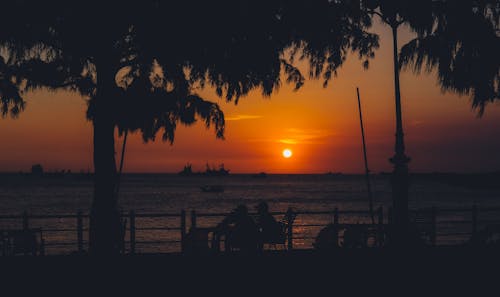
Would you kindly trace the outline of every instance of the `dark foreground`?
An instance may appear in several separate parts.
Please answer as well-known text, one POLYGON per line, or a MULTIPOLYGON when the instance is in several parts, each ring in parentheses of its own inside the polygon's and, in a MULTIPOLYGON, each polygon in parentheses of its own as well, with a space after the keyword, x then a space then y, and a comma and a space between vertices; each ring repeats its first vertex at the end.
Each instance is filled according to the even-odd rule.
POLYGON ((126 256, 111 258, 95 258, 84 256, 9 257, 0 259, 3 274, 1 280, 5 288, 14 285, 19 294, 35 289, 37 293, 58 291, 69 292, 65 288, 90 296, 106 296, 101 294, 93 295, 104 287, 110 295, 115 296, 121 293, 132 293, 137 296, 214 296, 218 295, 237 296, 250 294, 256 296, 318 296, 334 296, 341 292, 350 296, 360 295, 364 292, 378 296, 392 295, 407 296, 416 294, 422 296, 450 296, 461 293, 471 296, 496 296, 500 289, 498 282, 500 274, 500 251, 496 249, 473 250, 462 248, 434 248, 417 251, 398 251, 383 249, 357 250, 342 250, 327 254, 311 250, 297 250, 290 252, 266 252, 257 256, 235 254, 214 256, 190 256, 178 254, 157 254, 126 256))

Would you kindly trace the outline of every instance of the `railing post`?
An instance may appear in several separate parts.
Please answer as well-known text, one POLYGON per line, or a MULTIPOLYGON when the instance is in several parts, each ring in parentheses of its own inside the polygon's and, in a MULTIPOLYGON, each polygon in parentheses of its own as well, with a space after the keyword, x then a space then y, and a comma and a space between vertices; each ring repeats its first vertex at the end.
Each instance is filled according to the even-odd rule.
POLYGON ((381 205, 378 209, 378 230, 377 241, 377 245, 382 248, 384 240, 383 241, 384 234, 383 227, 384 221, 383 212, 383 208, 381 205))
POLYGON ((431 242, 432 246, 436 246, 437 232, 437 210, 435 206, 434 205, 431 209, 431 235, 431 242))
POLYGON ((390 206, 388 207, 387 216, 387 228, 385 243, 387 245, 393 245, 394 239, 393 240, 394 235, 393 216, 393 211, 392 206, 390 206))
POLYGON ((135 254, 136 246, 136 235, 135 216, 136 218, 134 209, 133 211, 132 209, 129 214, 130 226, 129 225, 130 229, 129 231, 130 233, 130 254, 135 254))
POLYGON ((186 226, 186 214, 185 210, 182 210, 181 212, 180 219, 181 245, 181 251, 184 252, 185 248, 185 244, 186 226))
POLYGON ((474 239, 477 232, 477 223, 478 213, 478 209, 476 204, 474 204, 472 208, 472 235, 474 239))
POLYGON ((288 209, 287 214, 287 221, 288 229, 287 227, 288 247, 287 245, 288 250, 292 250, 293 248, 293 219, 292 210, 290 209, 288 209))
POLYGON ((28 212, 26 211, 24 211, 22 217, 22 222, 23 230, 25 230, 29 229, 29 221, 28 212))
POLYGON ((336 208, 334 209, 333 218, 333 223, 335 228, 334 229, 335 231, 333 235, 333 239, 331 239, 335 242, 335 246, 339 246, 339 234, 340 228, 338 228, 339 220, 339 212, 338 208, 336 208))
POLYGON ((191 229, 196 229, 197 223, 196 211, 194 210, 192 210, 191 215, 191 229))
POLYGON ((82 211, 78 211, 77 216, 77 241, 78 253, 83 253, 83 218, 82 211))
MULTIPOLYGON (((22 226, 24 231, 27 231, 29 228, 29 223, 28 212, 26 211, 24 211, 22 215, 22 226)), ((26 250, 24 251, 24 255, 26 255, 28 254, 26 250)))
POLYGON ((378 224, 379 226, 383 226, 384 222, 383 212, 383 208, 381 205, 378 209, 377 214, 378 212, 378 224))

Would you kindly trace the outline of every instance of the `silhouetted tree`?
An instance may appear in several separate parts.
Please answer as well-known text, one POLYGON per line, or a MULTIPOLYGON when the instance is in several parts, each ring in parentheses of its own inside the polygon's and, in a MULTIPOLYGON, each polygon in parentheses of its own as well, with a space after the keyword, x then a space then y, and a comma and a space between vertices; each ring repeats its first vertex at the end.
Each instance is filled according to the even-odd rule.
POLYGON ((393 201, 395 230, 401 240, 407 232, 408 208, 408 163, 410 159, 405 154, 399 75, 401 66, 413 68, 414 72, 420 72, 423 67, 430 71, 437 69, 440 83, 443 89, 473 96, 473 105, 482 114, 485 104, 499 98, 500 57, 499 24, 500 2, 496 0, 477 1, 473 0, 429 0, 417 1, 407 0, 403 1, 393 0, 362 0, 362 6, 367 13, 378 16, 384 23, 391 27, 393 35, 396 112, 396 155, 390 160, 394 165, 393 181, 393 201), (417 34, 417 38, 405 45, 398 54, 398 28, 402 25, 406 25, 417 34))
POLYGON ((354 1, 339 1, 319 0, 317 1, 285 1, 281 9, 282 13, 282 21, 285 28, 291 31, 291 36, 294 46, 290 52, 292 64, 296 59, 306 59, 309 63, 309 78, 323 78, 325 88, 329 81, 335 77, 339 68, 343 65, 349 51, 357 52, 366 69, 369 65, 369 60, 375 56, 374 51, 378 48, 379 37, 367 31, 373 25, 370 17, 362 11, 360 5, 354 1))
POLYGON ((9 114, 13 117, 17 117, 21 111, 23 111, 26 103, 23 98, 23 91, 30 90, 33 86, 31 83, 26 81, 25 73, 30 71, 31 65, 31 59, 35 54, 42 47, 37 38, 35 33, 38 29, 31 25, 28 14, 24 13, 27 7, 23 1, 10 1, 2 4, 2 16, 0 20, 0 109, 3 118, 9 114))
MULTIPOLYGON (((25 106, 19 91, 43 87, 76 91, 89 98, 88 118, 92 120, 94 127, 94 159, 95 181, 94 198, 91 213, 91 248, 93 252, 109 254, 117 252, 120 223, 115 188, 117 180, 114 145, 114 130, 117 125, 121 130, 141 130, 145 140, 153 139, 160 129, 164 129, 163 138, 173 142, 175 128, 178 123, 193 124, 198 116, 209 126, 214 124, 217 137, 223 137, 224 123, 223 113, 216 104, 205 101, 191 92, 189 77, 183 73, 189 65, 189 60, 171 59, 173 65, 168 76, 155 59, 146 55, 140 55, 136 50, 139 43, 135 41, 134 19, 146 23, 150 13, 157 10, 155 1, 145 2, 139 10, 130 3, 124 7, 91 1, 70 4, 63 1, 36 2, 20 1, 16 8, 26 16, 14 23, 19 25, 15 33, 3 37, 2 42, 11 63, 1 65, 2 77, 2 111, 16 114, 25 106), (114 16, 115 22, 109 23, 110 16, 114 16)), ((148 32, 141 38, 150 43, 162 37, 148 32)), ((173 21, 166 28, 176 28, 173 21)), ((172 40, 173 42, 182 44, 182 40, 172 40)), ((162 25, 159 18, 158 23, 149 25, 162 25)))
POLYGON ((443 0, 434 2, 433 9, 433 17, 428 30, 418 31, 418 36, 403 47, 401 53, 401 65, 411 69, 418 73, 423 69, 430 71, 437 70, 439 82, 444 91, 452 91, 462 95, 469 95, 472 99, 472 106, 482 115, 487 104, 500 98, 500 1, 494 0, 472 1, 474 0, 452 1, 443 0))
POLYGON ((4 117, 8 114, 15 117, 24 109, 25 103, 19 91, 19 83, 16 79, 14 67, 11 67, 6 63, 4 58, 0 56, 0 104, 1 104, 0 108, 2 116, 4 117))
POLYGON ((289 4, 285 1, 232 1, 228 0, 206 1, 195 0, 173 1, 122 1, 118 3, 90 0, 69 3, 61 0, 43 1, 11 1, 9 8, 18 12, 9 17, 11 32, 0 36, 0 42, 16 60, 16 65, 27 65, 17 74, 25 83, 24 88, 47 87, 51 89, 65 89, 77 92, 89 98, 88 118, 92 120, 93 126, 95 183, 90 226, 90 252, 101 254, 114 254, 119 248, 120 224, 116 193, 117 175, 114 146, 114 134, 116 126, 121 131, 140 131, 145 141, 153 140, 161 130, 163 139, 173 142, 177 124, 192 124, 200 117, 207 126, 214 125, 217 137, 223 137, 224 116, 217 104, 206 101, 196 94, 195 87, 213 86, 218 95, 229 101, 236 101, 253 89, 260 88, 266 97, 281 85, 280 74, 283 69, 288 83, 294 83, 297 89, 304 83, 304 78, 292 62, 297 58, 309 60, 311 77, 323 76, 327 82, 342 64, 349 49, 359 51, 360 57, 368 59, 373 56, 372 48, 377 46, 377 37, 364 31, 371 21, 352 13, 347 2, 317 1, 313 3, 302 1, 289 4))

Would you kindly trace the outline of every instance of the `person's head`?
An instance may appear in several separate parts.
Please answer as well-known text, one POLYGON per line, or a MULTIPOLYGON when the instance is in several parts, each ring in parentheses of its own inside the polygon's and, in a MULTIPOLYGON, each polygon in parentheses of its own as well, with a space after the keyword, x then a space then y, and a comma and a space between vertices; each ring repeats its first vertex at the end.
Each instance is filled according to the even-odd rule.
POLYGON ((265 201, 261 201, 257 206, 256 208, 258 212, 259 213, 263 213, 268 212, 268 205, 265 201))

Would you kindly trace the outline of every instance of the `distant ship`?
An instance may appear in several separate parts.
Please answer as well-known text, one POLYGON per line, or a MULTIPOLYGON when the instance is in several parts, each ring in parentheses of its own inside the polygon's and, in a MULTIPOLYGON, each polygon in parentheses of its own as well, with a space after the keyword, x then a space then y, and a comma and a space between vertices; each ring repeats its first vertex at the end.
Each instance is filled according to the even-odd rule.
POLYGON ((341 176, 344 174, 340 172, 334 172, 328 171, 330 172, 325 173, 325 175, 336 176, 341 176))
POLYGON ((214 167, 216 166, 210 167, 207 163, 205 172, 193 172, 192 168, 192 164, 189 163, 184 166, 184 169, 177 173, 182 176, 202 175, 211 176, 224 176, 229 175, 229 170, 224 168, 224 164, 220 164, 218 169, 214 167))
POLYGON ((224 164, 220 164, 218 169, 217 169, 214 167, 210 167, 207 162, 206 166, 206 170, 204 174, 210 176, 224 176, 229 175, 229 172, 230 170, 224 168, 224 164))
POLYGON ((268 175, 264 172, 260 172, 260 173, 252 175, 252 177, 257 178, 266 178, 267 176, 268 175))
POLYGON ((188 164, 184 166, 183 170, 178 173, 180 175, 185 176, 189 176, 194 174, 192 170, 192 164, 188 163, 188 164))

